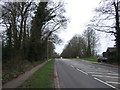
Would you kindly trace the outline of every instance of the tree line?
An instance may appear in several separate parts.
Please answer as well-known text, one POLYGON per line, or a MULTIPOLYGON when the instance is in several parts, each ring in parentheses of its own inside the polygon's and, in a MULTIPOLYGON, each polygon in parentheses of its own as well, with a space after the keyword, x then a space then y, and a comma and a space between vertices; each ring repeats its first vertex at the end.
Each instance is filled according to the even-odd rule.
POLYGON ((99 40, 97 35, 95 31, 90 28, 87 28, 83 33, 83 35, 77 35, 73 36, 73 37, 68 43, 65 47, 62 53, 61 54, 62 57, 69 58, 83 57, 87 57, 85 58, 89 57, 93 57, 97 55, 97 48, 98 40, 99 40))
POLYGON ((57 32, 62 29, 65 29, 67 24, 67 20, 65 16, 64 15, 65 11, 63 2, 49 2, 51 1, 45 2, 39 2, 38 4, 34 2, 30 1, 31 2, 4 2, 2 5, 2 11, 1 22, 2 26, 6 29, 2 34, 2 55, 3 63, 14 59, 20 58, 23 60, 34 61, 43 60, 47 59, 48 56, 49 58, 53 57, 55 53, 56 54, 54 50, 55 48, 55 44, 59 44, 61 41, 62 40, 58 37, 57 32))

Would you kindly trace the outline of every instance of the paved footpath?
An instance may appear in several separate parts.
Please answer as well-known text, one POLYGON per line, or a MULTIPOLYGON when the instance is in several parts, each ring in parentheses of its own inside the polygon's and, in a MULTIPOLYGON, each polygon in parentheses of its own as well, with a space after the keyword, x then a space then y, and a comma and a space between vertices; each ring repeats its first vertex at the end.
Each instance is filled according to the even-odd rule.
POLYGON ((2 86, 2 88, 15 88, 19 86, 21 84, 27 79, 36 71, 40 68, 47 63, 47 61, 43 63, 38 65, 29 71, 28 71, 21 75, 17 77, 17 78, 10 81, 2 86))

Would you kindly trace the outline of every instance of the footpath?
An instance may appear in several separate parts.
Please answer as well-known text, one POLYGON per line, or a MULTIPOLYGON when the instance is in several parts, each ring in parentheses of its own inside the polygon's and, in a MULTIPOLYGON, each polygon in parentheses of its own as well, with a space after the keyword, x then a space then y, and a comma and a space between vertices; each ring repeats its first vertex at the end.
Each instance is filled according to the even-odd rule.
POLYGON ((8 82, 1 87, 4 88, 16 88, 21 84, 27 79, 36 71, 47 63, 47 61, 43 62, 43 63, 36 66, 30 70, 21 75, 14 79, 8 82))

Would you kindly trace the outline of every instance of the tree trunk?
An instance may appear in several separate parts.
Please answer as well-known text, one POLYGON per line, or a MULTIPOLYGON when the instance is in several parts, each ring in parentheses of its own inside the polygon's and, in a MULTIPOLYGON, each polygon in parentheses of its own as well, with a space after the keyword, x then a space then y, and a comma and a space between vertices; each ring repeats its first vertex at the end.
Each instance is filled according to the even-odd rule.
POLYGON ((116 25, 115 30, 116 28, 116 40, 117 54, 117 62, 120 58, 120 54, 119 56, 120 52, 120 33, 119 20, 119 6, 118 8, 119 2, 117 0, 117 3, 114 2, 115 11, 116 15, 115 14, 116 25))

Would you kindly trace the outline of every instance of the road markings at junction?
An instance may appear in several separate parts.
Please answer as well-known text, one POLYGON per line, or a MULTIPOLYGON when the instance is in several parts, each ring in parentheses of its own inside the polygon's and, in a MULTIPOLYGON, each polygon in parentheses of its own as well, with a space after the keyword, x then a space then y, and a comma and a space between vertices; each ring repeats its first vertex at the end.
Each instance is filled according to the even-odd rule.
POLYGON ((105 73, 93 72, 89 72, 87 73, 96 74, 104 74, 108 75, 106 74, 110 75, 114 75, 118 76, 120 74, 110 73, 105 73))
POLYGON ((113 88, 117 88, 113 86, 99 79, 95 77, 93 78, 98 81, 107 85, 108 86, 112 87, 113 88))
POLYGON ((76 67, 77 70, 87 75, 89 74, 85 72, 77 68, 76 67))
POLYGON ((107 83, 116 84, 120 84, 119 82, 116 82, 106 81, 107 83))
POLYGON ((118 77, 112 76, 100 75, 93 75, 91 76, 102 77, 114 78, 120 78, 118 77))

